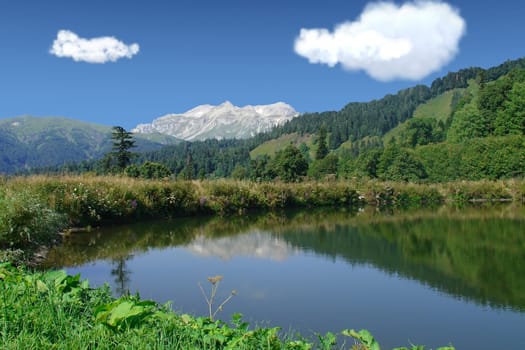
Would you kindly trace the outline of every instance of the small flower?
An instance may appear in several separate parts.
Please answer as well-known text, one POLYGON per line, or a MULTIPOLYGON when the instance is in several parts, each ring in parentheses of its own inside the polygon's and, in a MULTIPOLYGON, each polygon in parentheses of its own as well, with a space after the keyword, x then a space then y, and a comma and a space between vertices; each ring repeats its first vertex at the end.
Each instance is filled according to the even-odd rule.
POLYGON ((134 200, 131 200, 130 204, 133 209, 137 208, 138 204, 136 199, 132 199, 134 200))
POLYGON ((223 279, 223 276, 219 275, 213 277, 209 277, 207 278, 209 282, 213 285, 215 285, 215 284, 223 279))

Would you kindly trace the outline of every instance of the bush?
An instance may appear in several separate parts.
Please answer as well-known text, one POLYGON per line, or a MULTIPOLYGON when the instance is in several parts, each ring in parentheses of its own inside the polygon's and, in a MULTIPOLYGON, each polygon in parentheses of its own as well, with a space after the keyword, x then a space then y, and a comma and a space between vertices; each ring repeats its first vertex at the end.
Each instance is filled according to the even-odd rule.
POLYGON ((14 192, 10 190, 5 190, 0 193, 0 247, 5 248, 15 248, 41 245, 52 241, 56 236, 67 224, 66 217, 57 213, 43 204, 30 192, 26 190, 14 192))
POLYGON ((125 173, 127 176, 136 178, 140 177, 146 179, 159 179, 168 178, 173 174, 165 165, 158 163, 146 161, 146 162, 139 166, 133 164, 129 166, 125 169, 125 173))

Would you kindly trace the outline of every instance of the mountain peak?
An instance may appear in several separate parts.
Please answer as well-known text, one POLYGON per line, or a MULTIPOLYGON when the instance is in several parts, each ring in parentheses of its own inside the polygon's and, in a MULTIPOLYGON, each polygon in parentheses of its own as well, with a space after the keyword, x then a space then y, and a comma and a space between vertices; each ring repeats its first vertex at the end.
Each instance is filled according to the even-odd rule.
POLYGON ((291 106, 283 102, 278 102, 274 104, 238 107, 234 105, 228 100, 217 106, 209 105, 201 105, 181 114, 169 114, 156 119, 151 123, 139 125, 131 131, 137 133, 148 133, 155 132, 177 137, 186 140, 201 140, 213 138, 219 139, 228 138, 245 138, 253 136, 258 133, 266 131, 299 115, 291 106))
POLYGON ((228 108, 236 107, 229 101, 227 100, 220 105, 218 106, 221 107, 230 107, 228 108))

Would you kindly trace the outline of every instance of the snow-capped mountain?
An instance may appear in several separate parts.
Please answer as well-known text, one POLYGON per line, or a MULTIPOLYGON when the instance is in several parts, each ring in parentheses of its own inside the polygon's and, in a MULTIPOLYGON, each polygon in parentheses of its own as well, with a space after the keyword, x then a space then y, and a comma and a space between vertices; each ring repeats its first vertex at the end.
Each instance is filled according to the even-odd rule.
POLYGON ((140 124, 131 131, 137 133, 160 133, 191 141, 208 139, 247 138, 268 130, 274 126, 279 125, 299 115, 290 105, 282 102, 266 105, 238 107, 227 101, 217 106, 209 105, 201 105, 181 114, 169 114, 156 119, 151 124, 140 124))

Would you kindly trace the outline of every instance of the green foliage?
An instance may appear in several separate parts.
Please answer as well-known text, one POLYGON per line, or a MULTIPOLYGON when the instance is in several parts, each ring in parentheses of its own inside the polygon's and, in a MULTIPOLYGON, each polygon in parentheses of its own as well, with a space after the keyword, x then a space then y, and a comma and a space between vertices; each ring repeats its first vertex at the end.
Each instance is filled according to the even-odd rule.
POLYGON ((267 181, 273 179, 276 175, 269 165, 270 163, 270 157, 267 155, 257 156, 254 160, 250 160, 250 179, 253 181, 267 181))
POLYGON ((404 146, 413 147, 419 145, 423 145, 440 142, 444 140, 445 130, 445 126, 443 122, 432 118, 422 118, 418 119, 411 119, 406 122, 406 127, 404 131, 400 136, 404 146))
POLYGON ((146 179, 158 179, 169 178, 172 174, 171 172, 165 165, 158 163, 146 161, 146 162, 139 166, 133 164, 129 166, 125 169, 125 174, 128 176, 137 178, 140 177, 146 179))
POLYGON ((525 171, 525 154, 523 150, 525 146, 525 136, 516 136, 479 138, 468 140, 460 144, 444 143, 424 146, 416 148, 414 154, 422 163, 427 173, 429 182, 439 182, 459 180, 503 179, 524 177, 525 171))
POLYGON ((189 181, 193 179, 194 177, 195 172, 195 168, 192 155, 189 153, 187 158, 185 167, 183 169, 181 173, 182 179, 189 181))
POLYGON ((464 92, 464 89, 454 89, 443 93, 418 106, 414 112, 413 117, 405 122, 400 124, 389 131, 384 136, 384 144, 389 144, 393 138, 400 139, 405 143, 403 134, 404 134, 410 122, 423 119, 431 119, 435 120, 432 126, 434 139, 430 142, 440 142, 445 136, 445 134, 439 134, 446 131, 446 126, 445 124, 450 117, 456 105, 464 92))
POLYGON ((276 156, 271 162, 270 166, 281 180, 285 182, 297 182, 301 177, 306 175, 308 168, 308 163, 299 149, 293 145, 289 145, 284 150, 277 152, 276 156))
POLYGON ((157 304, 154 302, 146 300, 142 302, 139 298, 130 296, 122 297, 109 303, 100 305, 95 310, 95 320, 115 331, 122 331, 141 326, 146 322, 148 318, 154 315, 158 312, 157 304))
POLYGON ((329 152, 327 144, 327 134, 326 129, 324 125, 322 125, 319 130, 317 137, 317 147, 315 157, 316 160, 321 160, 325 158, 329 152))
POLYGON ((65 216, 58 214, 41 202, 27 189, 14 190, 8 189, 0 189, 0 248, 9 248, 13 249, 20 248, 35 247, 42 244, 47 244, 55 238, 61 229, 65 228, 67 222, 65 216))
POLYGON ((358 348, 365 350, 380 350, 380 347, 378 343, 368 330, 361 330, 358 332, 352 329, 350 330, 344 330, 342 333, 343 335, 351 337, 355 339, 360 342, 362 346, 358 348))
POLYGON ((112 149, 113 151, 111 155, 115 158, 116 162, 116 166, 118 170, 122 171, 130 164, 133 153, 129 150, 135 146, 135 142, 133 139, 132 133, 127 131, 121 126, 114 126, 112 129, 112 135, 111 137, 113 141, 112 149))
POLYGON ((210 140, 190 142, 182 142, 176 145, 167 146, 158 151, 146 152, 138 155, 135 161, 138 164, 148 161, 162 163, 175 174, 177 174, 182 178, 187 180, 196 178, 196 174, 204 178, 218 178, 229 177, 237 165, 248 167, 250 163, 250 151, 253 141, 247 140, 226 139, 222 140, 210 139, 210 140))
POLYGON ((233 179, 240 180, 244 180, 248 178, 248 170, 244 167, 240 165, 237 165, 232 172, 231 176, 233 179))
POLYGON ((311 161, 310 153, 310 149, 306 143, 304 142, 303 142, 299 144, 299 149, 308 163, 312 162, 311 161))
POLYGON ((510 134, 525 135, 525 82, 518 82, 513 85, 511 90, 508 93, 508 98, 504 101, 503 101, 500 109, 496 111, 496 118, 494 121, 494 133, 497 135, 505 135, 510 134))
POLYGON ((20 182, 14 181, 11 185, 14 190, 28 186, 32 194, 39 202, 44 204, 57 213, 64 214, 67 218, 65 222, 72 226, 84 226, 110 222, 124 222, 137 219, 169 217, 186 215, 197 212, 199 205, 196 190, 191 183, 183 182, 173 182, 146 180, 141 180, 125 177, 87 177, 62 177, 54 178, 36 177, 25 180, 20 177, 20 182))
POLYGON ((489 122, 490 120, 483 118, 476 104, 477 100, 473 99, 470 103, 466 103, 463 107, 454 113, 452 123, 448 132, 447 139, 451 142, 461 142, 473 138, 488 136, 489 122))
POLYGON ((291 188, 290 201, 293 205, 299 206, 312 207, 330 206, 337 207, 355 207, 359 202, 359 196, 354 186, 350 183, 338 182, 316 182, 314 183, 301 183, 291 188))
POLYGON ((389 145, 383 152, 379 158, 377 169, 378 177, 383 180, 402 181, 410 181, 414 182, 427 177, 426 172, 421 162, 420 162, 410 153, 397 145, 389 145))
POLYGON ((139 178, 141 175, 141 167, 134 164, 131 165, 127 167, 126 168, 124 172, 127 176, 135 178, 139 178))
MULTIPOLYGON (((267 137, 257 136, 252 140, 254 143, 250 152, 251 159, 256 159, 257 157, 266 155, 272 157, 274 156, 276 152, 283 149, 290 144, 293 144, 298 147, 304 152, 300 145, 303 144, 309 149, 308 156, 305 154, 305 158, 313 157, 315 152, 309 152, 313 147, 315 139, 315 135, 307 134, 302 134, 294 132, 289 134, 283 134, 277 137, 266 140, 267 137), (260 137, 260 140, 256 140, 260 137)), ((246 140, 247 143, 251 143, 250 140, 246 140)))
POLYGON ((328 175, 332 175, 336 176, 338 172, 338 166, 339 160, 338 156, 332 153, 328 155, 322 159, 316 160, 310 164, 308 171, 308 176, 315 179, 323 179, 328 175))
POLYGON ((376 149, 372 149, 362 153, 355 159, 350 160, 346 163, 345 168, 345 173, 346 177, 357 177, 378 178, 378 169, 380 158, 382 154, 382 150, 376 149))
POLYGON ((455 142, 462 142, 469 139, 479 137, 484 137, 496 135, 500 136, 512 134, 523 135, 525 131, 525 113, 522 111, 525 106, 525 71, 519 70, 510 72, 510 73, 491 83, 482 84, 479 91, 474 91, 474 95, 465 95, 463 102, 458 103, 458 108, 453 115, 451 126, 448 135, 448 140, 455 142))

